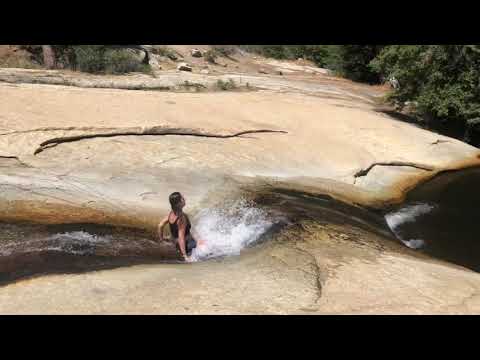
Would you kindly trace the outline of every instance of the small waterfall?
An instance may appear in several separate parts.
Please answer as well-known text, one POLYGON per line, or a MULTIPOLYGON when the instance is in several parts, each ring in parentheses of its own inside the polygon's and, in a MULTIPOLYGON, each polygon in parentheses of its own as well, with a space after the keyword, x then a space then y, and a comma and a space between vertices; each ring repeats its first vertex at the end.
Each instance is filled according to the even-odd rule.
POLYGON ((389 213, 385 215, 386 222, 391 230, 396 236, 400 240, 407 246, 414 249, 418 249, 424 247, 425 243, 424 239, 406 239, 402 234, 402 225, 415 222, 418 218, 422 216, 431 212, 436 206, 430 204, 424 203, 417 203, 415 204, 411 204, 389 213))

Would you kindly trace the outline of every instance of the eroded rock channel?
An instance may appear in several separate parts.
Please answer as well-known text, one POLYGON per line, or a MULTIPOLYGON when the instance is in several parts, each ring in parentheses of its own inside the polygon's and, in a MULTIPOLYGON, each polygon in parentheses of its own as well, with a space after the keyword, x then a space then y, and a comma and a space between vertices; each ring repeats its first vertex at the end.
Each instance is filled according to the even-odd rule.
MULTIPOLYGON (((328 196, 314 195, 300 191, 271 188, 246 191, 240 199, 227 200, 215 206, 203 209, 193 216, 195 235, 207 241, 207 246, 194 250, 193 257, 195 261, 213 261, 229 256, 240 256, 245 249, 257 247, 267 243, 274 248, 277 241, 285 241, 289 246, 303 241, 302 237, 306 236, 305 224, 322 227, 333 225, 344 229, 346 234, 351 229, 357 229, 384 239, 384 243, 380 244, 364 236, 345 236, 350 241, 380 249, 384 247, 399 250, 393 234, 389 229, 381 213, 337 201, 328 196)), ((182 263, 179 253, 171 242, 159 242, 155 231, 128 227, 93 224, 63 224, 45 225, 29 223, 4 223, 0 224, 0 285, 4 285, 21 279, 55 273, 77 273, 142 264, 169 263, 182 263)))
MULTIPOLYGON (((442 174, 411 191, 403 204, 385 211, 375 211, 337 201, 328 196, 314 195, 300 191, 271 188, 267 191, 249 191, 242 199, 228 201, 214 207, 204 209, 193 216, 197 234, 211 243, 206 248, 194 251, 195 260, 200 261, 240 254, 244 248, 257 246, 267 241, 273 242, 282 237, 282 232, 298 231, 298 242, 304 234, 302 224, 308 222, 327 226, 333 224, 347 228, 358 228, 381 237, 385 240, 383 246, 392 247, 392 242, 400 241, 419 252, 480 271, 480 244, 474 228, 480 220, 479 214, 480 196, 477 188, 480 178, 480 167, 467 170, 442 174)), ((180 256, 171 242, 158 242, 154 231, 134 228, 96 224, 67 224, 43 225, 28 223, 4 223, 0 224, 0 285, 24 278, 52 273, 73 273, 150 263, 180 263, 180 256)), ((368 239, 350 238, 354 241, 368 241, 368 239)))

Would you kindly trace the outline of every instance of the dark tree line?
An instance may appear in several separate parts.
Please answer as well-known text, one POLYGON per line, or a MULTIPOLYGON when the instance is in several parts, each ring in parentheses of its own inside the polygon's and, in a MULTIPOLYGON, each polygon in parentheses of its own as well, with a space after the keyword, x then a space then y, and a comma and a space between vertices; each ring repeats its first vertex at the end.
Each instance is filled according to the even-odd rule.
POLYGON ((88 72, 120 72, 139 71, 143 70, 148 66, 150 58, 150 49, 141 45, 24 45, 23 47, 31 53, 35 61, 41 64, 48 69, 63 68, 77 69, 88 72), (135 50, 144 53, 142 62, 129 50, 135 50))
POLYGON ((355 81, 362 81, 372 83, 380 82, 380 77, 378 73, 372 70, 369 66, 370 61, 376 57, 383 47, 378 45, 241 45, 245 50, 258 53, 264 56, 280 59, 294 59, 301 58, 312 61, 318 66, 327 68, 342 76, 346 77, 355 81))
POLYGON ((480 116, 480 46, 474 45, 393 45, 385 48, 371 64, 372 69, 379 73, 394 77, 398 80, 399 88, 389 98, 402 102, 411 101, 416 103, 417 112, 428 116, 451 121, 466 121, 480 116))

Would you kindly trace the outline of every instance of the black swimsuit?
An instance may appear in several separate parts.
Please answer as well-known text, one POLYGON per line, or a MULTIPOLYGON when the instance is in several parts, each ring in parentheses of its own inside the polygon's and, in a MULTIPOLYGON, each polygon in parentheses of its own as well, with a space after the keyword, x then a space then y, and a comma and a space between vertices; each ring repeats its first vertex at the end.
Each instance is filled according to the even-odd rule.
MULTIPOLYGON (((190 233, 191 225, 190 221, 187 215, 185 215, 185 216, 187 223, 185 234, 185 249, 188 256, 190 256, 192 251, 197 245, 196 241, 195 240, 190 233)), ((177 247, 179 247, 178 242, 178 227, 177 223, 180 217, 177 217, 177 218, 174 223, 170 223, 170 221, 169 220, 170 231, 172 235, 173 238, 175 238, 177 247)))

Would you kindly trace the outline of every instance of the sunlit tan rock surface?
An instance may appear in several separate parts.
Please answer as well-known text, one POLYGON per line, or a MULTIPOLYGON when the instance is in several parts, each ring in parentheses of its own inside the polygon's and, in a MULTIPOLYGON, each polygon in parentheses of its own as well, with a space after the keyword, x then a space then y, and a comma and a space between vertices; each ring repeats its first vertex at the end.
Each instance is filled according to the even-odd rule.
MULTIPOLYGON (((339 81, 321 74, 287 77, 242 75, 242 80, 256 87, 255 91, 174 92, 129 90, 73 86, 28 84, 32 74, 15 83, 0 83, 0 215, 3 220, 54 223, 86 222, 115 224, 154 229, 160 217, 168 212, 168 194, 180 190, 187 198, 188 211, 195 214, 203 207, 227 197, 235 197, 243 187, 269 186, 330 195, 340 200, 365 206, 378 207, 401 200, 407 190, 442 171, 480 164, 480 150, 456 140, 417 128, 374 110, 379 91, 339 81), (269 130, 229 137, 243 131, 269 130)), ((242 256, 187 265, 146 265, 74 275, 54 275, 23 281, 0 288, 0 313, 457 313, 478 312, 480 304, 476 296, 480 283, 479 275, 465 269, 417 255, 395 243, 384 246, 372 246, 380 241, 374 235, 352 229, 327 228, 315 224, 298 240, 279 243, 274 241, 243 252, 242 256), (349 237, 366 241, 349 241, 349 237)), ((211 82, 206 75, 173 73, 153 80, 157 82, 190 79, 211 82)), ((15 76, 15 70, 0 70, 0 77, 15 76)), ((240 81, 240 74, 225 77, 240 81)), ((101 81, 89 76, 85 81, 101 81)))

